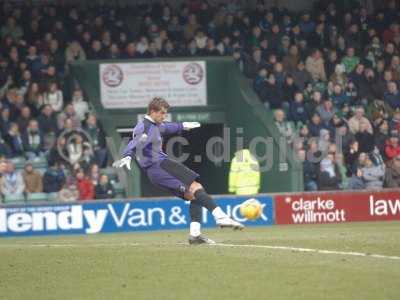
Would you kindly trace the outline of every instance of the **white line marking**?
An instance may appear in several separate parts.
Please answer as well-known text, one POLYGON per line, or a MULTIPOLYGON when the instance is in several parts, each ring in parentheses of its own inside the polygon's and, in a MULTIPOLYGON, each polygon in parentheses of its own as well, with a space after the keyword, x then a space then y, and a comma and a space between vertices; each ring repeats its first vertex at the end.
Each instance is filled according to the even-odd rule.
MULTIPOLYGON (((340 251, 319 249, 307 248, 284 246, 261 245, 247 244, 232 244, 216 243, 218 244, 206 245, 212 247, 219 247, 246 248, 253 248, 266 249, 290 251, 299 252, 304 252, 322 254, 340 255, 349 256, 367 257, 384 259, 395 260, 400 260, 400 256, 393 256, 369 253, 340 251)), ((179 245, 190 246, 186 243, 181 243, 173 244, 169 243, 153 244, 125 243, 86 243, 78 244, 74 243, 66 244, 61 243, 57 244, 50 243, 48 244, 17 244, 0 244, 0 248, 50 248, 83 248, 102 247, 106 248, 113 247, 125 247, 158 246, 164 246, 179 245)))
POLYGON ((47 244, 20 244, 16 243, 18 244, 0 244, 0 249, 3 248, 50 248, 54 247, 55 249, 56 247, 63 248, 61 247, 68 248, 79 248, 100 247, 112 247, 141 246, 145 246, 145 244, 131 243, 92 243, 84 244, 86 243, 78 244, 72 244, 74 243, 66 244, 55 244, 51 243, 47 244))
POLYGON ((396 260, 400 260, 400 256, 392 256, 377 254, 373 254, 358 252, 351 252, 341 251, 329 250, 317 249, 307 248, 303 248, 284 246, 257 245, 241 244, 226 244, 218 243, 211 246, 233 247, 240 248, 238 247, 249 248, 260 248, 278 250, 282 250, 300 252, 308 252, 322 254, 326 254, 343 255, 352 256, 369 257, 387 259, 396 260))

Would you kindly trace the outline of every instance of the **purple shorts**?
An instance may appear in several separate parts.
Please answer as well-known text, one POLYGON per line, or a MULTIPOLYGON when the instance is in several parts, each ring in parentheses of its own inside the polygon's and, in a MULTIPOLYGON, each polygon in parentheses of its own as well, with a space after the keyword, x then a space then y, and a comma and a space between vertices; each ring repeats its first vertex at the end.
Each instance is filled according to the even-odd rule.
POLYGON ((180 163, 167 158, 158 163, 154 164, 147 169, 146 170, 147 175, 151 182, 156 186, 166 189, 176 196, 184 199, 184 194, 188 190, 190 186, 200 175, 180 163))

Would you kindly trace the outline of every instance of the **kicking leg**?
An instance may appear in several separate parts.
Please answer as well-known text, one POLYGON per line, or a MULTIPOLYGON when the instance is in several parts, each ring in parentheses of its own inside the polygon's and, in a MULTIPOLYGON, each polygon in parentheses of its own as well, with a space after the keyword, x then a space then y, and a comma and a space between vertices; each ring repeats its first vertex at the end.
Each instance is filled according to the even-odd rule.
POLYGON ((229 227, 234 229, 238 229, 242 230, 244 227, 244 225, 238 222, 233 220, 226 215, 219 206, 217 206, 215 202, 211 197, 204 189, 200 183, 194 181, 189 188, 190 193, 193 194, 195 199, 191 202, 196 202, 211 212, 215 219, 217 225, 221 227, 221 228, 225 227, 229 227))

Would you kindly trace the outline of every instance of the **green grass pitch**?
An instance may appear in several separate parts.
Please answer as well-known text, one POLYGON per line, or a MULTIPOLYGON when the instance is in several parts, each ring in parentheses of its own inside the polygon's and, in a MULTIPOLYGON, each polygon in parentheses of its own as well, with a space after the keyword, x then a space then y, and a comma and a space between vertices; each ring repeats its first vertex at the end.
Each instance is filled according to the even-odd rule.
POLYGON ((196 299, 336 299, 393 299, 400 300, 400 259, 383 257, 359 256, 332 253, 300 252, 294 250, 257 247, 251 245, 281 246, 373 254, 400 257, 400 222, 373 222, 323 225, 276 226, 259 228, 248 228, 241 233, 228 230, 204 230, 208 237, 215 239, 219 243, 239 245, 244 244, 250 247, 200 246, 186 245, 187 231, 149 232, 122 234, 106 234, 90 236, 38 237, 30 238, 0 238, 0 299, 161 299, 165 300, 196 299))

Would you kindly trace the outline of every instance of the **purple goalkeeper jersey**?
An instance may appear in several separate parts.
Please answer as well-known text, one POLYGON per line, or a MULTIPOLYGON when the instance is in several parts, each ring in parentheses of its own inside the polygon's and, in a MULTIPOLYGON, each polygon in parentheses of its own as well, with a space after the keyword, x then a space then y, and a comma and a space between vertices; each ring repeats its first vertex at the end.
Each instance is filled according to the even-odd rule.
POLYGON ((167 135, 180 134, 183 129, 182 123, 166 122, 159 124, 155 123, 150 117, 146 116, 143 121, 140 121, 133 129, 132 139, 126 147, 123 153, 123 157, 130 156, 135 157, 140 167, 146 169, 150 167, 154 164, 158 164, 168 156, 162 149, 163 137, 167 135))

